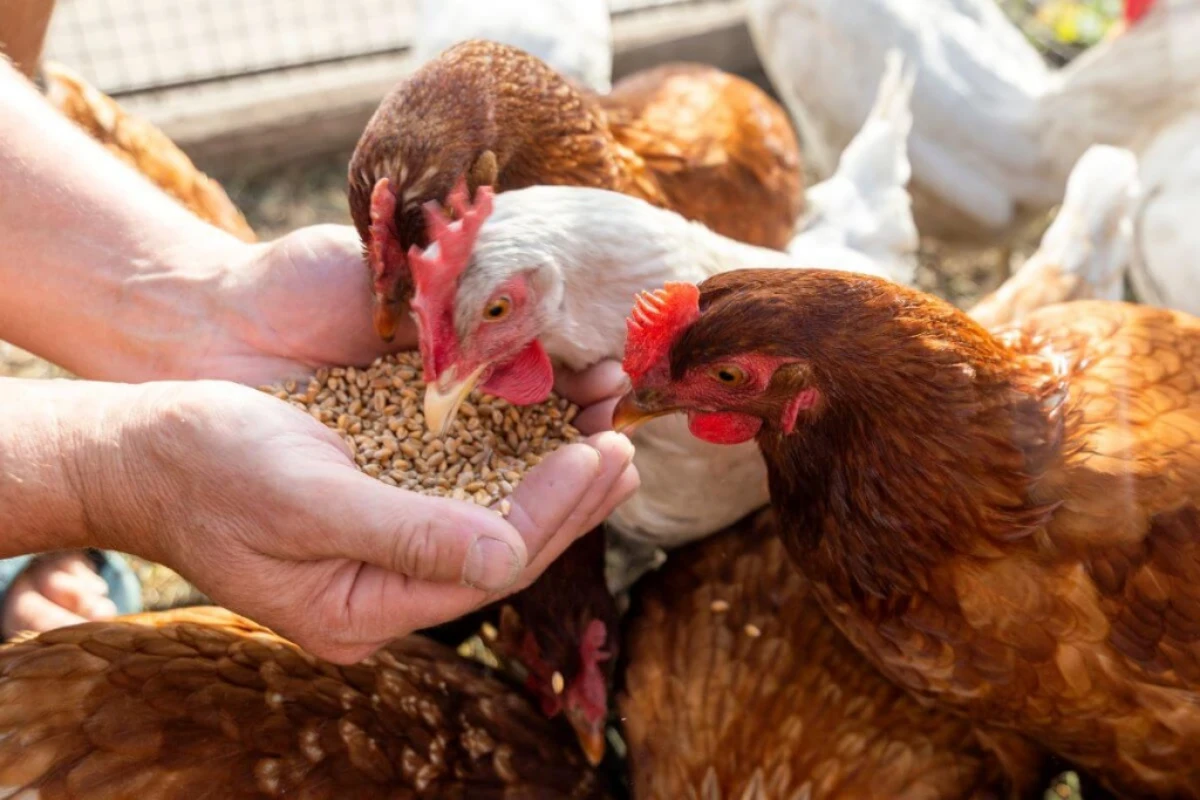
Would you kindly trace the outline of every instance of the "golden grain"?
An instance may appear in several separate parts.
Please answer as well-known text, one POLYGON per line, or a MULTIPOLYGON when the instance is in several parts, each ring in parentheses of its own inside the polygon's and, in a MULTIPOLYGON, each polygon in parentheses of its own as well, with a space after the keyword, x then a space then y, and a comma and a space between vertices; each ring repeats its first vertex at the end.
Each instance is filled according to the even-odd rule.
POLYGON ((419 353, 411 352, 381 358, 364 370, 349 368, 322 369, 306 383, 292 381, 260 389, 299 408, 340 435, 351 457, 363 472, 388 484, 428 495, 445 496, 489 506, 497 505, 498 512, 505 515, 512 509, 508 497, 526 473, 548 453, 581 436, 570 423, 579 410, 562 398, 552 397, 543 404, 518 408, 499 398, 475 391, 465 403, 444 440, 425 428, 421 407, 423 390, 419 353))

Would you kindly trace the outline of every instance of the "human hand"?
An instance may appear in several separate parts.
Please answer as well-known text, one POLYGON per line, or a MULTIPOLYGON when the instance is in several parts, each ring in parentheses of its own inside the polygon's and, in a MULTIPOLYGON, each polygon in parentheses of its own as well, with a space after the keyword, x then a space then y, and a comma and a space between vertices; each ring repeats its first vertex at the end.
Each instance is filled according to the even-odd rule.
POLYGON ((581 432, 590 435, 612 430, 612 417, 616 404, 630 388, 629 380, 617 360, 604 360, 580 372, 561 370, 556 374, 555 391, 583 409, 573 422, 581 432))
POLYGON ((201 345, 202 353, 177 359, 182 377, 227 379, 256 385, 302 375, 324 366, 363 365, 388 352, 417 347, 415 324, 404 314, 393 343, 382 342, 372 327, 372 293, 358 235, 352 227, 326 224, 300 228, 273 242, 255 245, 221 243, 221 247, 196 258, 215 262, 223 277, 206 284, 213 323, 201 345))
POLYGON ((113 618, 117 612, 116 606, 108 596, 108 586, 95 570, 86 555, 78 550, 48 554, 33 561, 14 579, 6 594, 3 607, 0 611, 0 629, 5 639, 24 631, 42 632, 85 622, 113 618))
POLYGON ((404 492, 359 473, 337 434, 301 412, 265 394, 227 382, 155 383, 129 389, 137 394, 105 415, 109 436, 74 469, 83 476, 83 501, 97 542, 169 564, 221 604, 264 623, 320 656, 339 662, 358 661, 392 638, 448 621, 531 583, 575 538, 594 527, 638 487, 630 443, 612 432, 560 449, 529 473, 513 495, 507 519, 472 504, 404 492))

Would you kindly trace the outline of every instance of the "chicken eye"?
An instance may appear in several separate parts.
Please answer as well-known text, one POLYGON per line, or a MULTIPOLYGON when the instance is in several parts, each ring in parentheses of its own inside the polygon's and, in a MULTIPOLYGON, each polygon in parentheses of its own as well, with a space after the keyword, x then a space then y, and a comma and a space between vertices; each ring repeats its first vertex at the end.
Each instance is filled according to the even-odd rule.
POLYGON ((484 319, 487 321, 496 321, 504 319, 510 313, 512 304, 510 299, 506 296, 501 296, 487 305, 484 311, 484 319))
POLYGON ((715 379, 726 386, 735 387, 740 386, 746 382, 747 377, 744 371, 740 367, 730 364, 725 365, 720 365, 712 368, 708 373, 715 379))

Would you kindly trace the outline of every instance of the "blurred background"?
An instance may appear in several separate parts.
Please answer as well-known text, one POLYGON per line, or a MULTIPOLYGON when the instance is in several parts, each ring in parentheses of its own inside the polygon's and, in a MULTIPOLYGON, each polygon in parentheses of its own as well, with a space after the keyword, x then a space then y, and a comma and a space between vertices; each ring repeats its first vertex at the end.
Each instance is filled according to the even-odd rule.
MULTIPOLYGON (((156 124, 204 170, 223 183, 259 235, 267 239, 305 223, 349 221, 344 192, 345 164, 360 132, 381 97, 411 66, 409 35, 417 28, 418 0, 59 0, 48 37, 46 56, 71 68, 130 112, 156 124)), ((749 78, 771 90, 751 39, 741 0, 612 0, 614 80, 659 63, 682 60, 708 63, 749 78)), ((1063 65, 1103 38, 1122 12, 1122 0, 1000 0, 1002 9, 1053 66, 1063 65)), ((994 286, 1001 260, 1021 254, 989 251, 969 254, 979 270, 952 270, 937 289, 966 303, 994 286)), ((927 243, 927 260, 937 252, 934 241, 927 243)), ((928 284, 939 279, 930 272, 922 279, 928 284)), ((1040 229, 1023 239, 1036 242, 1040 229)))

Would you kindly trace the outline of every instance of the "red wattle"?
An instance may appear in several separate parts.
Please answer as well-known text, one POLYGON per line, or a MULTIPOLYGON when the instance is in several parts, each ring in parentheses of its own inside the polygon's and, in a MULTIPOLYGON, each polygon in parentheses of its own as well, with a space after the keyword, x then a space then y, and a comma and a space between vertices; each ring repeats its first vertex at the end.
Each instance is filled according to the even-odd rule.
POLYGON ((484 391, 502 398, 516 405, 528 405, 543 402, 550 396, 554 382, 554 375, 552 363, 541 344, 535 340, 525 347, 518 356, 504 364, 496 366, 483 386, 484 391))
POLYGON ((735 412, 701 412, 691 411, 687 414, 690 433, 700 439, 714 444, 729 445, 749 441, 757 435, 763 424, 760 418, 752 415, 735 412))

